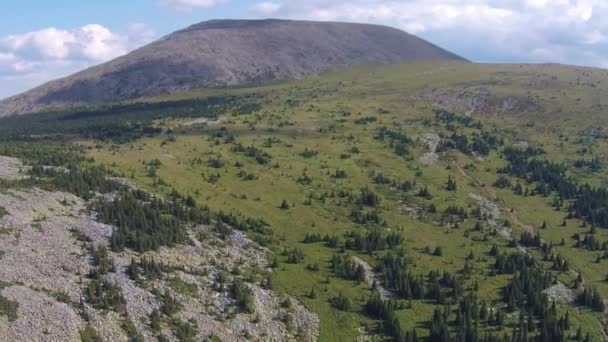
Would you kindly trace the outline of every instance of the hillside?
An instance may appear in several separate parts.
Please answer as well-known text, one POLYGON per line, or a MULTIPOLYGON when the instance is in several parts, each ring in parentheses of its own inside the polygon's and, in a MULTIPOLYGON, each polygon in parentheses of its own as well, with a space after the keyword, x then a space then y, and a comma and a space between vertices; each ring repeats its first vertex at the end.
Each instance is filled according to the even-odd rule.
POLYGON ((77 340, 78 333, 121 341, 137 333, 147 340, 242 340, 397 341, 477 340, 492 341, 606 341, 608 282, 608 173, 607 70, 558 65, 491 65, 464 63, 427 63, 352 67, 286 83, 218 91, 204 89, 153 98, 145 102, 0 119, 0 160, 0 338, 11 339, 23 325, 31 326, 28 339, 77 340), (49 309, 43 317, 32 313, 41 302, 49 309), (70 319, 60 325, 58 316, 70 319))
POLYGON ((364 64, 389 64, 422 61, 464 61, 464 59, 405 32, 388 27, 360 24, 274 20, 215 20, 197 24, 172 34, 119 58, 59 80, 53 81, 27 92, 0 102, 0 116, 15 113, 33 112, 50 106, 59 107, 74 104, 98 104, 173 93, 179 91, 205 87, 227 87, 252 85, 282 80, 297 79, 332 68, 364 64))

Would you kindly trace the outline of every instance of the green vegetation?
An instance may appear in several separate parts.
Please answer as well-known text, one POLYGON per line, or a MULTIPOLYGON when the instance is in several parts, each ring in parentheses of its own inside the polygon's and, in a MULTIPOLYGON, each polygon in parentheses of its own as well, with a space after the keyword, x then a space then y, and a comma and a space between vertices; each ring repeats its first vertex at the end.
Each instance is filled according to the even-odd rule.
POLYGON ((172 329, 177 339, 182 342, 187 342, 194 341, 194 337, 197 335, 198 329, 195 323, 191 321, 186 322, 178 320, 174 320, 172 323, 172 329))
POLYGON ((129 339, 130 342, 143 342, 144 340, 144 336, 139 333, 138 332, 136 327, 133 321, 126 319, 122 324, 121 326, 126 335, 129 339))
POLYGON ((186 296, 194 297, 198 294, 198 289, 196 285, 184 281, 179 278, 176 277, 170 281, 170 285, 173 290, 176 293, 186 296))
POLYGON ((165 267, 154 259, 144 256, 143 256, 138 260, 132 259, 127 271, 128 275, 135 281, 140 281, 143 276, 147 280, 152 280, 162 278, 163 274, 163 271, 166 271, 166 267, 165 267))
POLYGON ((17 319, 17 315, 18 303, 14 301, 12 301, 0 295, 0 316, 5 316, 7 317, 9 321, 13 321, 17 319))
POLYGON ((170 292, 166 291, 164 293, 160 294, 159 299, 160 299, 162 303, 161 312, 167 316, 170 317, 179 312, 182 308, 181 304, 180 304, 170 292))
MULTIPOLYGON (((21 157, 36 166, 28 182, 91 197, 96 192, 119 191, 114 201, 101 201, 92 206, 102 221, 116 226, 110 249, 142 252, 186 242, 190 226, 204 222, 225 238, 236 228, 272 251, 272 290, 296 297, 320 316, 322 341, 355 341, 361 326, 399 341, 546 341, 602 339, 604 300, 608 295, 606 264, 608 257, 608 172, 604 167, 608 150, 608 135, 597 126, 606 125, 597 101, 608 89, 608 77, 603 71, 551 66, 441 65, 405 65, 352 68, 286 84, 226 91, 232 94, 221 98, 199 98, 197 92, 136 107, 91 108, 81 112, 54 113, 30 128, 14 117, 0 123, 0 127, 19 128, 0 145, 0 154, 21 157), (553 299, 546 290, 560 283, 574 295, 576 303, 553 299), (144 191, 127 190, 103 177, 107 174, 127 177, 144 191), (438 134, 437 162, 428 162, 426 133, 438 134), (61 134, 69 136, 73 145, 45 144, 37 140, 61 134), (377 275, 375 284, 369 284, 361 260, 371 265, 377 275), (224 118, 218 125, 192 124, 192 118, 224 118), (68 173, 40 167, 44 165, 67 166, 68 173), (460 94, 474 97, 474 101, 460 100, 460 94)), ((87 300, 102 307, 120 309, 120 297, 110 285, 96 279, 112 267, 104 261, 107 251, 98 248, 93 252, 95 267, 87 300)), ((161 278, 164 267, 160 260, 134 256, 128 271, 132 278, 142 282, 161 278)), ((245 283, 226 279, 219 287, 230 289, 245 312, 254 313, 253 299, 245 283)), ((164 305, 151 318, 152 329, 160 331, 162 313, 170 318, 181 309, 170 290, 158 295, 164 305)), ((192 323, 172 320, 168 322, 180 340, 192 339, 197 329, 192 323)), ((197 290, 175 279, 171 285, 174 294, 193 295, 197 290)))
POLYGON ((112 224, 117 227, 113 232, 110 242, 111 248, 117 252, 127 247, 141 252, 156 249, 163 245, 171 245, 184 242, 186 238, 185 226, 188 222, 209 223, 208 213, 202 209, 185 205, 183 198, 176 193, 172 197, 171 201, 166 201, 159 198, 152 197, 144 191, 127 191, 112 202, 102 202, 94 209, 98 214, 98 219, 105 223, 112 224))
POLYGON ((126 306, 126 302, 122 294, 122 291, 120 287, 110 281, 97 278, 93 278, 88 284, 85 290, 86 301, 94 307, 99 309, 110 310, 120 313, 124 312, 126 306))
POLYGON ((201 117, 215 119, 221 114, 230 112, 236 115, 250 113, 260 108, 254 96, 245 96, 240 97, 228 96, 219 96, 202 99, 195 99, 176 101, 125 104, 121 104, 77 109, 65 112, 50 112, 34 114, 28 117, 32 120, 23 120, 19 117, 9 117, 3 119, 0 129, 0 141, 30 140, 34 134, 37 139, 52 139, 56 141, 63 141, 67 135, 81 136, 86 138, 124 142, 130 141, 148 135, 159 134, 162 130, 154 125, 154 121, 169 117, 174 118, 197 118, 201 117))
POLYGON ((93 259, 93 265, 97 267, 92 275, 93 277, 98 274, 106 274, 110 272, 114 272, 115 268, 112 262, 112 259, 109 258, 107 249, 104 245, 100 245, 93 249, 92 253, 93 259))
MULTIPOLYGON (((362 265, 355 263, 350 256, 346 255, 341 255, 337 254, 332 257, 331 265, 334 273, 342 278, 355 280, 362 283, 365 279, 365 271, 362 265)), ((340 295, 340 301, 343 301, 341 297, 340 295)), ((350 308, 350 302, 349 305, 350 308)))
POLYGON ((97 333, 93 327, 87 324, 85 328, 81 331, 80 332, 80 336, 81 342, 98 342, 102 341, 101 337, 99 337, 97 333))
POLYGON ((330 298, 329 302, 330 302, 333 307, 339 310, 344 311, 350 311, 352 306, 351 302, 352 301, 341 293, 338 295, 330 298))
POLYGON ((241 306, 247 313, 251 314, 255 314, 255 305, 253 296, 251 292, 243 282, 237 279, 232 286, 232 291, 237 302, 239 306, 241 306))
POLYGON ((85 199, 89 199, 94 196, 94 192, 107 193, 119 190, 124 187, 117 182, 107 179, 109 173, 102 167, 93 167, 89 168, 75 167, 70 167, 67 171, 44 167, 36 165, 32 169, 31 175, 43 181, 49 179, 48 183, 44 185, 50 188, 68 192, 75 194, 85 199))

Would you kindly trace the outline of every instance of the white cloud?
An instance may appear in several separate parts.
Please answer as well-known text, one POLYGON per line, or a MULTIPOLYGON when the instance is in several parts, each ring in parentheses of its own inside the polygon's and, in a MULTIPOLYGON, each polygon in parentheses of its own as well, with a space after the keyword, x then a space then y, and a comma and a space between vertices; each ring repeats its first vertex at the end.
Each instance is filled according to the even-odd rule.
POLYGON ((25 55, 29 58, 35 59, 44 58, 66 58, 68 54, 69 50, 68 44, 74 43, 75 39, 74 35, 68 31, 58 30, 54 28, 48 28, 39 31, 26 33, 25 34, 10 36, 0 41, 0 46, 4 46, 5 49, 17 54, 25 55))
POLYGON ((550 0, 526 0, 525 3, 526 6, 530 8, 537 9, 542 9, 546 7, 550 2, 550 0))
POLYGON ((128 33, 117 33, 99 24, 91 24, 68 30, 51 27, 36 31, 4 37, 0 37, 0 98, 14 94, 46 81, 63 76, 89 66, 115 58, 151 40, 155 35, 154 31, 145 25, 137 23, 129 26, 128 33))
POLYGON ((608 53, 608 19, 608 1, 604 0, 353 0, 349 1, 335 0, 276 0, 271 2, 260 2, 252 7, 252 11, 260 16, 271 16, 296 19, 365 22, 393 26, 421 36, 474 60, 486 61, 541 62, 548 61, 599 66, 605 66, 608 53))
POLYGON ((80 52, 84 58, 94 61, 103 61, 126 53, 128 46, 128 38, 113 33, 108 29, 100 25, 87 25, 76 31, 76 43, 71 45, 74 47, 75 52, 80 52))
POLYGON ((149 39, 154 34, 143 24, 133 24, 127 34, 118 34, 101 25, 91 24, 72 30, 63 30, 51 27, 37 31, 0 38, 0 53, 16 56, 19 60, 40 61, 79 59, 91 61, 103 61, 123 54, 133 47, 133 43, 138 43, 143 39, 149 39))
POLYGON ((191 11, 194 8, 208 8, 216 6, 223 3, 225 3, 229 0, 160 0, 160 4, 174 9, 178 11, 187 12, 191 11))
POLYGON ((281 9, 282 5, 281 3, 273 2, 263 2, 255 4, 253 7, 252 5, 252 10, 256 13, 265 16, 269 16, 273 15, 279 11, 281 9))

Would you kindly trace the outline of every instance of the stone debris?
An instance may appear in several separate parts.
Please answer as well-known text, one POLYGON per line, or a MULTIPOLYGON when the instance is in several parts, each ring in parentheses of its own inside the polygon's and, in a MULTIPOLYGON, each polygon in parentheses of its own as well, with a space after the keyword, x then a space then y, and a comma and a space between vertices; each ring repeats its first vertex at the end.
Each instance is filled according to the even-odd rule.
POLYGON ((576 301, 577 297, 576 293, 571 289, 566 286, 562 283, 559 283, 555 285, 543 291, 543 292, 547 294, 549 298, 559 304, 567 304, 574 305, 576 301))
POLYGON ((383 300, 393 299, 397 297, 395 293, 389 290, 382 286, 381 280, 375 272, 373 268, 366 262, 357 256, 353 256, 352 258, 354 262, 360 265, 364 268, 365 272, 365 278, 367 283, 370 287, 375 285, 378 292, 380 296, 383 300))
MULTIPOLYGON (((204 293, 196 297, 180 298, 185 308, 178 314, 183 321, 191 320, 197 323, 199 333, 196 340, 203 340, 207 337, 216 336, 223 341, 292 341, 297 339, 301 341, 316 341, 318 337, 318 332, 319 321, 316 315, 312 314, 295 300, 289 299, 292 303, 288 308, 281 306, 284 300, 273 293, 256 285, 249 284, 249 288, 253 294, 255 306, 255 314, 250 314, 243 312, 239 309, 230 311, 223 315, 206 305, 205 300, 209 294, 204 293)), ((228 293, 216 293, 215 295, 234 305, 233 300, 229 299, 228 293)))
POLYGON ((491 227, 497 229, 498 233, 506 239, 510 241, 514 241, 516 248, 521 252, 525 254, 529 253, 527 248, 516 241, 513 235, 513 229, 501 220, 501 208, 494 202, 478 194, 470 193, 469 197, 473 199, 478 203, 481 215, 491 227))
POLYGON ((140 287, 132 280, 128 276, 126 272, 131 260, 112 253, 116 272, 107 275, 106 279, 120 286, 123 296, 126 301, 126 312, 127 316, 136 326, 141 333, 148 339, 153 337, 151 333, 145 325, 151 313, 156 309, 160 309, 161 304, 155 296, 147 290, 140 287))
POLYGON ((504 224, 501 220, 501 209, 497 204, 490 200, 478 194, 469 193, 469 197, 474 200, 478 203, 481 216, 484 217, 489 226, 497 229, 499 233, 509 240, 513 240, 512 229, 504 225, 504 224))
POLYGON ((0 294, 7 299, 18 303, 18 310, 17 319, 13 322, 9 322, 6 316, 0 316, 0 341, 80 341, 79 331, 83 328, 85 323, 77 312, 69 305, 58 301, 50 297, 44 292, 36 291, 27 287, 14 285, 3 289, 0 294))
POLYGON ((401 205, 401 211, 408 214, 414 219, 418 219, 422 210, 423 209, 419 207, 414 205, 407 205, 406 206, 405 201, 401 200, 399 202, 401 205))
POLYGON ((80 295, 80 278, 78 274, 85 272, 89 268, 87 260, 82 258, 83 250, 74 238, 70 230, 78 227, 79 222, 72 207, 61 203, 76 202, 73 195, 61 193, 53 193, 35 189, 24 191, 11 191, 5 194, 0 194, 0 205, 7 210, 10 214, 0 219, 0 229, 3 233, 0 237, 0 249, 4 252, 0 260, 0 281, 23 284, 31 288, 42 289, 55 293, 67 294, 72 301, 78 302, 80 295))
MULTIPOLYGON (((319 333, 319 318, 291 297, 288 308, 283 305, 285 299, 255 283, 247 283, 255 302, 255 314, 244 313, 232 296, 230 287, 234 279, 270 271, 267 258, 269 251, 247 238, 244 233, 236 230, 223 241, 209 226, 194 227, 190 232, 191 243, 144 253, 168 267, 160 280, 136 282, 129 278, 127 270, 132 258, 140 258, 138 254, 128 251, 119 253, 109 252, 116 271, 104 275, 105 279, 119 286, 126 301, 126 313, 95 309, 85 302, 84 290, 89 282, 87 275, 91 269, 90 248, 100 244, 107 245, 113 230, 112 226, 96 222, 94 213, 90 213, 84 200, 68 193, 44 191, 34 188, 0 192, 0 206, 8 212, 0 218, 0 269, 1 295, 18 303, 17 320, 9 321, 7 316, 0 316, 0 341, 80 341, 79 332, 89 324, 104 341, 129 341, 122 327, 128 318, 146 341, 157 341, 157 334, 149 328, 150 314, 161 307, 161 301, 155 296, 167 290, 181 303, 182 309, 173 318, 195 322, 198 328, 197 341, 216 335, 224 341, 317 341, 319 333), (196 294, 192 296, 173 288, 176 279, 196 287, 196 294), (229 280, 219 292, 217 282, 221 273, 229 280)), ((15 160, 2 158, 0 177, 17 177, 19 171, 14 169, 9 174, 6 159, 16 166, 15 160)), ((161 333, 171 341, 177 341, 170 328, 164 324, 161 333)), ((111 201, 113 194, 102 198, 111 201)))
POLYGON ((200 125, 215 126, 223 123, 228 120, 227 119, 226 117, 220 117, 215 120, 203 117, 201 118, 194 119, 190 121, 185 122, 180 126, 190 126, 197 125, 202 124, 200 125))
MULTIPOLYGON (((129 339, 124 332, 121 326, 124 320, 120 314, 112 311, 101 312, 90 307, 88 307, 89 315, 89 323, 103 342, 129 342, 129 339)), ((150 341, 155 341, 155 338, 150 341)))
POLYGON ((8 157, 0 156, 0 179, 9 180, 16 180, 24 178, 24 172, 30 168, 23 165, 19 159, 8 157))
POLYGON ((432 165, 436 164, 439 160, 439 156, 436 152, 439 145, 441 141, 440 135, 433 133, 426 133, 422 138, 423 143, 427 144, 430 150, 430 151, 426 153, 419 158, 419 162, 424 165, 432 165))
MULTIPOLYGON (((225 241, 215 238, 209 238, 203 241, 196 240, 190 245, 162 248, 155 252, 146 253, 146 256, 162 261, 163 265, 183 270, 170 274, 186 283, 196 285, 197 290, 196 297, 172 292, 184 308, 178 315, 182 321, 195 321, 200 333, 198 338, 203 339, 210 336, 216 336, 225 341, 291 341, 297 337, 304 341, 316 341, 319 333, 319 324, 318 317, 310 312, 294 299, 288 299, 293 303, 287 309, 282 306, 284 299, 256 284, 247 284, 254 297, 255 314, 248 314, 237 307, 229 288, 218 291, 216 284, 220 273, 229 274, 236 268, 241 273, 257 270, 264 270, 268 264, 266 257, 268 250, 257 245, 250 240, 241 231, 234 231, 225 241)), ((153 287, 164 290, 171 287, 171 277, 163 281, 156 281, 153 287)), ((211 234, 211 227, 201 227, 195 229, 211 234)))
POLYGON ((535 112, 539 112, 544 110, 544 103, 541 99, 525 95, 519 95, 505 96, 498 93, 494 84, 478 84, 456 89, 447 89, 435 90, 411 97, 414 100, 422 100, 432 102, 434 106, 453 112, 462 113, 497 114, 511 114, 535 112))
POLYGON ((86 239, 90 240, 93 244, 100 244, 107 243, 111 236, 113 230, 112 226, 108 225, 95 221, 95 216, 87 213, 81 213, 79 217, 79 223, 80 231, 86 239))

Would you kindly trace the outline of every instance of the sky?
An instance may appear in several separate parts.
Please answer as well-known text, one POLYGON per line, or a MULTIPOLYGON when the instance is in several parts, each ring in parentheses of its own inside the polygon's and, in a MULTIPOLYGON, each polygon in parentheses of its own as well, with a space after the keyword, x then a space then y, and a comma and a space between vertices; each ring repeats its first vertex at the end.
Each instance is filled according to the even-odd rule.
POLYGON ((497 63, 530 63, 551 62, 608 68, 608 0, 320 0, 42 0, 20 0, 3 3, 0 15, 0 98, 11 96, 51 80, 112 59, 174 31, 204 20, 223 18, 275 18, 361 22, 389 25, 419 36, 473 61, 497 63))

